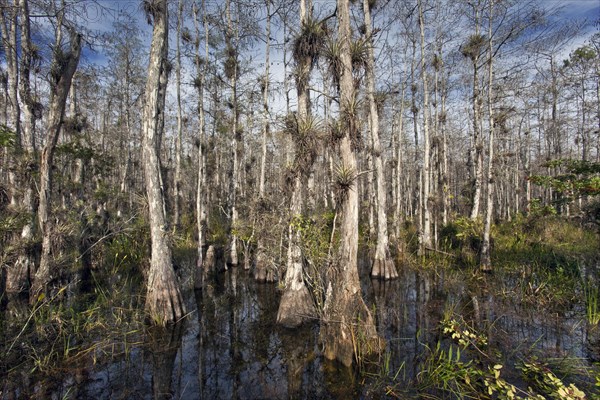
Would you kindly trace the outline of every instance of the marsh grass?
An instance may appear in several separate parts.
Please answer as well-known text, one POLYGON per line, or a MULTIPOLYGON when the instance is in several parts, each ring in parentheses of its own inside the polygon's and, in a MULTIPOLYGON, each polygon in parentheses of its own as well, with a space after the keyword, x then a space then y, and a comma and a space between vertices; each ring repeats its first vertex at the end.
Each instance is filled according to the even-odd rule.
MULTIPOLYGON (((51 298, 40 298, 29 310, 26 304, 20 305, 18 299, 12 299, 7 306, 19 311, 5 313, 0 348, 0 354, 4 362, 0 372, 0 380, 8 382, 18 382, 21 371, 28 371, 32 379, 53 381, 52 377, 60 376, 66 371, 119 359, 127 359, 134 348, 142 346, 145 342, 143 283, 140 265, 146 253, 144 236, 128 230, 96 249, 101 265, 95 265, 90 273, 89 290, 81 292, 73 289, 79 286, 77 281, 72 281, 57 290, 51 298)), ((31 389, 23 387, 24 391, 31 389)))
POLYGON ((597 326, 600 322, 599 294, 598 286, 589 281, 583 281, 582 285, 585 299, 586 313, 586 318, 588 323, 593 326, 597 326))

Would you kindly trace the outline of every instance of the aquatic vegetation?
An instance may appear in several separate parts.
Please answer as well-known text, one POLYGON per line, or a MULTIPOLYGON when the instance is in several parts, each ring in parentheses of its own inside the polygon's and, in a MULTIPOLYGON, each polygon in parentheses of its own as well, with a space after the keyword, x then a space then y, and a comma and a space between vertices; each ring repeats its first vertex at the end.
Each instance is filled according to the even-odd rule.
POLYGON ((571 400, 583 399, 587 397, 574 383, 566 384, 552 372, 548 365, 540 363, 535 360, 524 361, 519 368, 522 372, 524 379, 533 386, 521 388, 502 377, 503 364, 484 351, 488 344, 487 338, 470 327, 464 326, 464 321, 452 320, 442 321, 441 326, 443 334, 453 342, 445 347, 440 340, 434 349, 430 349, 421 366, 421 371, 417 377, 417 381, 421 386, 421 390, 433 391, 434 399, 438 390, 443 398, 445 393, 462 398, 543 399, 549 398, 571 400))
POLYGON ((567 399, 572 400, 583 399, 587 396, 572 383, 568 386, 559 379, 547 366, 534 360, 529 362, 524 362, 520 368, 522 371, 524 376, 528 382, 532 383, 534 388, 547 397, 540 397, 540 398, 567 399))
POLYGON ((600 322, 599 294, 598 286, 589 281, 585 281, 582 283, 585 299, 586 311, 586 315, 588 323, 593 326, 597 326, 600 322))

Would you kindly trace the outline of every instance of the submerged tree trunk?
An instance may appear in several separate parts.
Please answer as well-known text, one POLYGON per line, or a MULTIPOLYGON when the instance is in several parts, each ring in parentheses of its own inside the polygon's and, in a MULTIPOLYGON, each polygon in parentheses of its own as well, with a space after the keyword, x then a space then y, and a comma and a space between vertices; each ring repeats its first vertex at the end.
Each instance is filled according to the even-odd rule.
POLYGON ((162 183, 158 145, 161 134, 161 122, 164 111, 165 97, 166 92, 163 86, 167 84, 163 76, 167 67, 168 45, 168 16, 166 0, 155 0, 152 5, 152 14, 154 22, 154 26, 147 77, 142 125, 143 135, 142 145, 147 197, 148 201, 152 251, 147 283, 146 310, 153 322, 159 325, 173 323, 182 318, 185 312, 185 307, 179 289, 172 262, 172 257, 167 228, 166 216, 164 204, 164 191, 162 183))
MULTIPOLYGON (((291 193, 290 219, 288 229, 288 245, 287 268, 284 282, 285 288, 278 310, 277 322, 288 327, 297 327, 306 320, 315 316, 315 310, 312 298, 303 278, 303 265, 301 245, 301 236, 298 224, 302 216, 303 204, 303 184, 313 162, 306 160, 313 156, 301 154, 304 150, 312 153, 313 149, 300 149, 296 142, 296 151, 293 170, 293 180, 291 193)), ((297 65, 296 82, 298 98, 298 117, 294 125, 298 132, 291 132, 295 140, 301 140, 302 136, 314 133, 307 128, 301 135, 300 130, 308 127, 311 123, 308 87, 312 65, 312 54, 305 54, 296 61, 297 65)), ((300 17, 302 28, 306 26, 308 20, 306 0, 301 0, 300 11, 300 17)))
POLYGON ((51 211, 52 187, 52 170, 54 154, 60 131, 62 127, 67 98, 74 74, 77 68, 81 52, 81 45, 82 39, 81 35, 73 31, 71 32, 69 52, 65 54, 61 48, 60 32, 59 28, 51 69, 51 87, 49 111, 47 124, 48 130, 46 142, 41 155, 38 220, 39 227, 42 238, 42 250, 39 268, 35 275, 30 294, 30 302, 38 301, 40 294, 47 292, 49 284, 53 278, 52 255, 52 229, 49 219, 51 211))
POLYGON ((376 232, 377 236, 375 253, 372 267, 371 276, 384 279, 396 279, 398 276, 389 248, 389 240, 387 222, 387 187, 385 178, 384 163, 379 134, 379 118, 375 95, 375 67, 373 45, 373 31, 369 0, 364 0, 363 5, 365 25, 366 30, 365 34, 369 44, 368 46, 367 69, 366 74, 369 105, 370 126, 373 151, 373 161, 375 169, 376 187, 376 203, 377 227, 376 232))
POLYGON ((198 172, 196 198, 196 219, 198 239, 197 248, 197 260, 194 284, 196 289, 202 288, 203 284, 203 279, 206 273, 206 269, 204 264, 203 251, 205 244, 206 210, 206 195, 207 191, 206 182, 205 156, 203 151, 205 132, 204 91, 207 64, 209 56, 208 49, 208 24, 206 16, 206 5, 204 0, 202 0, 202 6, 204 33, 205 41, 204 39, 205 61, 201 63, 199 46, 200 42, 200 33, 198 17, 198 10, 194 4, 194 21, 196 37, 196 71, 197 75, 195 83, 198 91, 198 112, 199 116, 198 149, 198 172))
POLYGON ((232 170, 229 193, 230 197, 230 205, 231 229, 230 240, 229 263, 233 266, 238 266, 238 251, 237 246, 238 242, 238 238, 235 232, 239 219, 237 206, 239 186, 239 157, 238 146, 241 140, 241 132, 238 128, 238 119, 239 115, 237 86, 238 74, 238 57, 237 50, 232 42, 237 33, 234 29, 231 14, 231 7, 230 0, 226 0, 226 11, 228 24, 226 37, 227 47, 226 74, 229 78, 232 96, 231 100, 232 106, 231 140, 232 160, 232 170))
POLYGON ((341 139, 340 148, 341 165, 338 172, 337 182, 341 196, 339 205, 340 213, 340 246, 337 260, 331 267, 329 284, 327 290, 320 335, 321 341, 324 347, 324 356, 328 359, 335 359, 347 366, 351 365, 355 356, 363 355, 380 350, 381 345, 371 313, 362 299, 358 271, 358 200, 356 148, 359 134, 356 118, 356 96, 352 71, 352 64, 350 47, 352 39, 350 24, 349 0, 337 0, 339 26, 338 31, 338 38, 340 45, 341 74, 340 79, 340 114, 344 135, 341 139))

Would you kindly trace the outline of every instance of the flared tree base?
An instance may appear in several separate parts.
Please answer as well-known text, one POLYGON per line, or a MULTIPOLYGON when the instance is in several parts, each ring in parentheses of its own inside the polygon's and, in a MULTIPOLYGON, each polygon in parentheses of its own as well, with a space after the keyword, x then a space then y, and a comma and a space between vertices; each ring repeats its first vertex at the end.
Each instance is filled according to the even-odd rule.
POLYGON ((394 260, 390 257, 386 257, 382 259, 380 258, 375 258, 373 261, 371 277, 384 280, 390 280, 398 278, 398 273, 395 267, 394 260))
POLYGON ((354 361, 360 362, 364 357, 381 352, 385 347, 383 339, 378 336, 372 316, 361 297, 359 292, 352 294, 345 292, 339 294, 325 303, 324 316, 321 325, 320 340, 323 346, 325 358, 338 361, 349 368, 354 361))
POLYGON ((265 256, 263 252, 259 250, 256 257, 256 264, 254 273, 254 277, 257 282, 266 283, 272 283, 276 281, 276 275, 273 269, 268 267, 268 263, 265 256))
POLYGON ((160 326, 175 323, 185 316, 185 306, 180 292, 177 286, 177 281, 173 270, 169 269, 157 275, 155 279, 150 278, 148 285, 148 289, 145 306, 146 311, 152 323, 160 326))
POLYGON ((316 318, 316 311, 312 297, 308 289, 305 285, 302 285, 297 289, 288 288, 284 293, 281 299, 277 316, 277 323, 288 328, 295 328, 307 321, 316 318))

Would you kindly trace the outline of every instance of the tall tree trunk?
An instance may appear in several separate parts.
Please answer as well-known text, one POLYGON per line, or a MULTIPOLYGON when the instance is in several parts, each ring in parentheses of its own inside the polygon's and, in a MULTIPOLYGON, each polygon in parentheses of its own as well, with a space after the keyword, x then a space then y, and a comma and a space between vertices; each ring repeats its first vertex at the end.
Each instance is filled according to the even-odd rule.
POLYGON ((202 288, 203 284, 203 279, 206 269, 204 265, 203 250, 205 246, 206 210, 207 187, 206 180, 205 156, 203 150, 205 143, 205 123, 204 100, 204 90, 206 79, 206 72, 209 56, 208 37, 209 39, 208 25, 205 0, 202 0, 202 15, 204 30, 204 63, 201 59, 199 46, 200 42, 200 33, 198 17, 198 10, 194 4, 194 22, 196 37, 196 69, 197 77, 195 82, 198 92, 198 109, 199 121, 198 144, 198 171, 196 201, 196 219, 198 239, 197 248, 197 260, 194 284, 196 289, 202 288))
POLYGON ((405 101, 404 97, 406 89, 406 85, 403 81, 400 96, 400 108, 398 120, 397 146, 396 153, 396 167, 395 171, 396 179, 395 217, 395 230, 396 240, 400 243, 402 223, 402 202, 407 200, 401 197, 402 193, 402 182, 404 179, 402 166, 403 160, 403 155, 405 150, 403 146, 403 140, 405 101))
POLYGON ((22 292, 28 290, 29 280, 35 271, 35 249, 33 245, 35 225, 35 186, 33 180, 33 174, 35 167, 35 137, 34 130, 35 126, 34 99, 31 92, 30 77, 32 58, 30 31, 29 9, 28 0, 20 0, 21 56, 19 80, 19 93, 23 103, 23 128, 21 132, 22 139, 21 143, 22 147, 21 162, 21 174, 19 186, 24 191, 22 201, 23 208, 27 215, 27 222, 22 228, 20 238, 16 239, 20 242, 21 250, 12 268, 7 268, 6 281, 6 292, 22 292))
POLYGON ((179 0, 178 6, 177 23, 176 54, 176 64, 175 68, 176 76, 176 91, 177 113, 177 129, 175 157, 174 195, 173 208, 173 229, 175 230, 180 226, 181 208, 181 189, 182 181, 181 172, 182 145, 183 129, 183 120, 181 98, 181 52, 180 45, 182 32, 183 18, 183 9, 184 5, 183 0, 179 0))
POLYGON ((482 39, 480 33, 479 0, 475 6, 475 25, 476 31, 467 44, 466 54, 471 58, 473 69, 473 84, 472 101, 473 123, 473 139, 471 153, 471 159, 474 163, 473 168, 473 187, 472 206, 470 214, 470 219, 474 220, 478 218, 479 214, 482 182, 483 178, 483 145, 481 135, 481 129, 480 120, 481 116, 479 70, 479 63, 482 39))
POLYGON ((421 252, 423 253, 425 249, 432 247, 431 228, 430 198, 430 156, 429 107, 429 95, 427 71, 427 66, 425 62, 425 45, 424 16, 422 0, 419 0, 418 4, 419 12, 420 42, 421 60, 420 59, 421 69, 421 74, 423 89, 423 144, 424 150, 423 155, 422 186, 421 195, 422 209, 420 238, 421 252))
POLYGON ((489 0, 488 43, 488 88, 487 92, 489 136, 488 141, 487 189, 486 200, 486 206, 484 218, 484 226, 483 237, 480 260, 480 269, 485 272, 492 272, 492 267, 490 253, 490 241, 491 221, 493 212, 494 194, 494 176, 493 172, 494 142, 494 128, 493 101, 493 40, 492 23, 494 0, 489 0))
MULTIPOLYGON (((271 0, 266 0, 266 8, 267 18, 266 22, 265 67, 265 73, 261 87, 263 98, 263 111, 262 132, 261 155, 261 160, 259 180, 259 202, 263 201, 265 197, 265 181, 267 158, 267 140, 270 128, 269 117, 269 101, 270 65, 271 8, 270 10, 271 0)), ((263 234, 259 234, 257 238, 256 263, 255 270, 255 280, 263 282, 263 281, 272 282, 275 280, 275 274, 268 270, 263 234)), ((261 211, 264 208, 260 207, 261 211)))
POLYGON ((421 190, 422 185, 421 181, 422 169, 419 157, 419 140, 418 117, 419 109, 417 105, 417 93, 418 89, 417 82, 415 75, 416 65, 416 39, 413 37, 411 38, 412 46, 410 73, 411 77, 411 111, 413 118, 414 148, 414 160, 415 170, 413 175, 415 180, 414 198, 412 204, 414 214, 417 218, 417 229, 421 230, 422 213, 421 190))
POLYGON ((340 116, 344 127, 340 145, 341 170, 338 179, 341 194, 340 205, 340 246, 337 259, 330 272, 331 279, 327 290, 320 335, 324 348, 324 356, 328 359, 336 359, 345 365, 350 366, 356 356, 363 355, 379 350, 381 343, 376 331, 374 321, 362 298, 358 270, 358 194, 356 146, 359 137, 358 122, 355 114, 356 100, 350 48, 352 37, 350 25, 349 0, 337 0, 339 26, 338 31, 338 38, 340 45, 341 74, 340 79, 340 116))
POLYGON ((143 135, 142 146, 147 198, 148 200, 152 252, 147 284, 147 291, 145 308, 152 321, 159 325, 177 322, 185 313, 185 307, 179 289, 172 262, 172 255, 169 240, 164 201, 164 190, 162 182, 158 144, 161 133, 166 91, 163 86, 167 83, 165 78, 166 74, 168 51, 168 19, 167 0, 154 0, 152 7, 152 13, 154 25, 146 84, 142 126, 143 135))
POLYGON ((375 253, 373 261, 371 275, 374 277, 384 279, 396 279, 398 275, 392 258, 390 254, 387 222, 387 187, 385 178, 384 163, 379 134, 379 117, 375 95, 375 69, 373 28, 372 24, 369 0, 363 0, 364 19, 366 31, 365 32, 368 43, 367 69, 366 73, 372 147, 373 153, 373 161, 375 169, 376 187, 377 228, 376 231, 377 236, 375 253))
POLYGON ((230 235, 230 240, 229 263, 233 266, 238 266, 238 251, 237 246, 238 238, 235 232, 238 222, 238 215, 237 202, 239 187, 239 157, 238 146, 241 139, 238 135, 242 132, 238 130, 238 116, 239 118, 238 105, 237 83, 238 75, 238 54, 233 42, 236 33, 234 29, 231 13, 231 0, 226 0, 227 30, 226 39, 227 45, 227 62, 230 70, 225 72, 229 77, 232 96, 231 100, 232 106, 231 140, 232 158, 232 170, 229 193, 230 197, 230 209, 231 225, 232 231, 230 235))
POLYGON ((69 51, 65 55, 61 47, 60 32, 59 28, 51 67, 50 102, 47 123, 47 136, 46 143, 42 151, 40 173, 38 223, 42 239, 42 250, 39 268, 35 274, 30 294, 30 301, 35 302, 39 299, 39 295, 46 292, 55 272, 52 265, 52 227, 49 221, 52 204, 52 171, 54 154, 60 131, 63 124, 67 98, 69 94, 73 76, 77 68, 81 52, 81 45, 82 39, 81 35, 73 31, 71 33, 69 51))
MULTIPOLYGON (((303 183, 312 163, 301 162, 302 155, 301 150, 297 147, 295 158, 293 175, 294 173, 290 211, 290 219, 288 229, 288 243, 287 266, 284 283, 285 287, 280 303, 277 316, 277 322, 288 327, 295 327, 315 316, 315 310, 312 298, 303 278, 303 264, 301 247, 301 235, 298 225, 299 220, 302 216, 303 204, 303 183)), ((302 124, 308 124, 310 117, 310 102, 308 88, 313 59, 308 55, 296 60, 298 70, 296 76, 296 81, 298 100, 298 117, 296 124, 299 130, 302 124)), ((301 0, 300 7, 300 20, 303 32, 308 19, 306 0, 301 0)))
POLYGON ((18 185, 15 167, 17 163, 16 156, 20 151, 21 147, 20 116, 20 107, 18 97, 18 59, 17 38, 18 16, 19 13, 18 0, 15 0, 13 5, 7 5, 4 1, 0 2, 0 19, 2 34, 2 41, 6 62, 7 75, 8 101, 10 105, 10 128, 12 128, 15 134, 15 152, 9 156, 8 181, 10 186, 10 203, 13 208, 18 206, 19 201, 18 196, 18 185))

